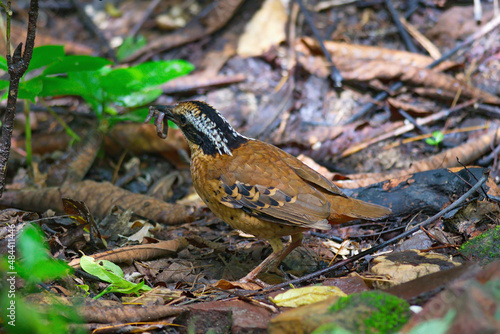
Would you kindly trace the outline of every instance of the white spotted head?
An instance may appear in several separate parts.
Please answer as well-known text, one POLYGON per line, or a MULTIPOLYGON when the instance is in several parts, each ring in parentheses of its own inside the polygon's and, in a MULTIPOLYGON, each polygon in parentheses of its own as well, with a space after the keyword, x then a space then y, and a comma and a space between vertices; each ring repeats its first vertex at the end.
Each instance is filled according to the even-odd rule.
POLYGON ((182 131, 187 140, 199 146, 205 154, 212 155, 218 154, 223 155, 223 154, 232 155, 231 150, 236 148, 249 140, 237 132, 216 109, 203 102, 197 101, 189 101, 187 102, 181 102, 175 106, 155 106, 156 109, 164 113, 166 118, 174 122, 182 131))

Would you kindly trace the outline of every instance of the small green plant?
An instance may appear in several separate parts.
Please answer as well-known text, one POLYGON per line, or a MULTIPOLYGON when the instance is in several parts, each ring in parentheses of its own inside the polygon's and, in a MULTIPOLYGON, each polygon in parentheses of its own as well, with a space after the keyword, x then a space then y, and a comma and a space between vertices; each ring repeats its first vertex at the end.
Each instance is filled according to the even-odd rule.
MULTIPOLYGON (((120 267, 112 262, 105 260, 96 261, 91 257, 83 255, 80 261, 81 268, 88 273, 97 277, 106 282, 111 283, 107 288, 94 298, 96 299, 105 294, 115 292, 127 294, 152 290, 149 286, 145 285, 144 280, 137 284, 128 281, 124 278, 124 274, 120 267)), ((88 287, 82 286, 85 291, 88 291, 88 287)))
MULTIPOLYGON (((59 334, 68 333, 72 325, 82 322, 75 309, 58 301, 57 297, 50 294, 36 294, 35 299, 43 298, 45 305, 35 305, 24 296, 27 292, 35 291, 37 284, 53 280, 69 274, 71 269, 64 261, 53 259, 49 252, 49 248, 44 240, 45 236, 39 227, 35 225, 28 225, 18 234, 17 243, 14 235, 15 229, 11 231, 8 237, 8 255, 0 259, 0 274, 3 282, 7 282, 0 290, 0 318, 5 330, 9 333, 46 333, 49 327, 51 333, 59 334), (17 282, 22 278, 24 282, 24 288, 17 282)), ((73 328, 73 332, 79 332, 77 328, 73 328)))
MULTIPOLYGON (((139 108, 152 102, 162 94, 160 85, 174 78, 190 73, 195 68, 192 64, 183 60, 157 61, 146 62, 135 66, 113 68, 110 60, 104 58, 84 55, 65 55, 64 46, 58 45, 49 45, 35 48, 30 64, 20 83, 18 98, 27 100, 35 103, 37 99, 61 96, 78 96, 84 99, 95 113, 100 122, 101 129, 105 130, 117 122, 126 120, 143 122, 148 112, 147 108, 139 108), (119 115, 119 108, 126 112, 119 115)), ((0 70, 7 71, 7 63, 5 58, 0 57, 0 70)), ((8 88, 9 82, 5 80, 0 80, 0 91, 8 88)), ((78 141, 78 136, 63 124, 69 135, 78 141)), ((31 156, 27 156, 27 162, 31 161, 31 156)), ((135 46, 128 46, 132 51, 135 46)), ((7 91, 2 98, 6 98, 7 91)), ((126 47, 123 52, 127 54, 126 47)), ((27 145, 31 144, 27 139, 27 145)))
POLYGON ((123 43, 120 46, 117 50, 116 54, 117 60, 121 61, 125 59, 136 51, 140 49, 145 46, 146 46, 147 42, 145 37, 141 35, 139 35, 136 37, 130 36, 124 39, 123 43))
POLYGON ((17 243, 17 249, 20 255, 20 259, 14 263, 14 271, 30 285, 52 280, 65 276, 71 272, 71 267, 64 261, 55 259, 50 255, 48 246, 45 242, 45 236, 41 230, 37 225, 27 225, 20 233, 17 243))
MULTIPOLYGON (((136 108, 148 104, 161 95, 162 91, 158 86, 172 79, 189 73, 194 69, 193 65, 184 60, 152 61, 129 67, 111 68, 112 62, 104 58, 84 55, 66 55, 63 46, 50 45, 35 48, 31 62, 23 81, 20 85, 19 94, 19 99, 27 99, 34 102, 37 97, 47 97, 72 95, 82 97, 92 108, 100 120, 106 114, 117 115, 117 107, 136 108), (42 71, 37 75, 32 77, 35 70, 42 71)), ((0 69, 6 70, 7 66, 5 58, 0 58, 0 69)), ((8 81, 0 80, 0 90, 8 87, 8 81)))
POLYGON ((436 148, 440 148, 439 147, 442 142, 444 138, 444 136, 443 132, 439 131, 435 131, 432 133, 432 137, 426 139, 425 141, 427 144, 435 146, 436 148))

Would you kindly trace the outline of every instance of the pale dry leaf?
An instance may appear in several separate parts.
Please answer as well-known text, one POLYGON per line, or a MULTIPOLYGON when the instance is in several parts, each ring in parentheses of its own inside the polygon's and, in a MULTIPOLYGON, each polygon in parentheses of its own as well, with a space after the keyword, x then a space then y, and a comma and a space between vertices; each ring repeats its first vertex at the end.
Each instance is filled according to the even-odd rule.
POLYGON ((273 46, 277 45, 285 40, 285 27, 287 20, 287 15, 286 10, 281 0, 266 0, 259 11, 252 18, 245 28, 245 31, 238 41, 237 54, 244 57, 258 56, 268 50, 273 46))
POLYGON ((307 287, 299 288, 289 290, 274 297, 275 298, 270 297, 271 301, 278 306, 283 307, 296 307, 304 305, 307 305, 325 300, 328 298, 335 296, 343 297, 347 295, 342 291, 342 290, 335 286, 311 286, 307 287))

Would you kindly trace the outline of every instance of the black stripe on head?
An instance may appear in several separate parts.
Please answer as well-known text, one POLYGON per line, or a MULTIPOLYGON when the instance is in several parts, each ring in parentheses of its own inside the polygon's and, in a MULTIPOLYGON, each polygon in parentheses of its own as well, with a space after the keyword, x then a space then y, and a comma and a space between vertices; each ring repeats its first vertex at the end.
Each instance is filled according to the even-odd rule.
POLYGON ((237 132, 231 126, 219 112, 209 105, 200 101, 192 101, 188 102, 181 102, 175 108, 182 108, 182 112, 178 113, 177 117, 181 124, 178 124, 187 138, 201 147, 205 154, 213 155, 217 154, 227 154, 231 155, 231 150, 235 149, 248 141, 248 139, 237 132), (184 118, 181 121, 180 117, 184 118))

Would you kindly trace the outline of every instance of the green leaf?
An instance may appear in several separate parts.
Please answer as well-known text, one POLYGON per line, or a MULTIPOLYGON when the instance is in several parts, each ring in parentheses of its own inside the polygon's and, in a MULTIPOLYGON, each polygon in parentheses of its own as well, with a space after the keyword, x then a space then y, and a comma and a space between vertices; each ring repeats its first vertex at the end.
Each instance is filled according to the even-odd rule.
POLYGON ((69 73, 67 78, 59 77, 43 77, 43 89, 39 96, 58 96, 73 95, 80 96, 85 99, 85 101, 91 105, 92 109, 100 115, 102 114, 102 109, 104 98, 104 93, 100 86, 100 77, 99 72, 77 72, 69 73))
POLYGON ((115 97, 115 103, 120 106, 132 108, 137 107, 143 106, 157 99, 161 95, 163 91, 160 89, 144 89, 146 90, 139 91, 125 96, 121 96, 115 97))
POLYGON ((170 61, 147 62, 127 69, 115 69, 102 78, 101 82, 103 88, 112 96, 123 96, 131 93, 160 85, 174 78, 187 74, 193 70, 194 66, 190 63, 183 60, 172 60, 170 61))
POLYGON ((427 138, 425 141, 427 144, 435 146, 437 144, 434 138, 427 138))
POLYGON ((143 73, 143 81, 144 87, 152 87, 160 85, 168 81, 181 76, 188 74, 194 70, 194 65, 186 61, 182 60, 171 60, 169 61, 146 62, 135 66, 135 70, 136 69, 143 73))
POLYGON ((64 46, 62 45, 47 45, 43 46, 37 47, 33 49, 33 55, 28 68, 27 72, 49 65, 55 62, 61 61, 65 57, 64 46))
POLYGON ((38 95, 43 97, 48 96, 58 96, 73 95, 80 96, 89 92, 88 87, 81 82, 81 81, 69 78, 57 77, 42 77, 43 87, 42 91, 38 95))
POLYGON ((85 91, 80 94, 85 100, 92 108, 98 117, 101 118, 103 114, 105 107, 107 100, 108 102, 107 94, 102 87, 102 82, 101 84, 102 76, 110 71, 110 69, 105 67, 97 71, 73 72, 68 74, 68 78, 69 78, 78 82, 84 87, 85 87, 85 91))
POLYGON ((21 260, 16 262, 16 269, 18 274, 30 282, 36 282, 54 279, 66 275, 72 270, 64 261, 54 259, 49 255, 49 251, 44 239, 44 234, 38 226, 32 225, 28 225, 20 233, 17 245, 18 250, 21 256, 21 260))
POLYGON ((9 81, 5 80, 0 80, 0 90, 1 90, 5 89, 9 87, 9 81))
POLYGON ((136 109, 132 111, 125 114, 120 115, 112 116, 108 118, 107 119, 109 126, 112 126, 119 122, 126 121, 130 121, 138 123, 143 123, 149 112, 149 108, 139 108, 141 109, 136 109))
POLYGON ((140 35, 136 37, 132 36, 125 38, 121 46, 117 49, 116 56, 119 62, 125 59, 136 51, 140 49, 145 46, 147 43, 145 36, 140 35))
POLYGON ((40 77, 36 77, 30 80, 20 82, 19 86, 18 97, 20 99, 27 99, 34 103, 35 103, 35 98, 42 92, 43 88, 43 82, 41 78, 40 77))
POLYGON ((105 260, 99 260, 97 263, 94 258, 84 255, 80 260, 80 265, 83 270, 90 274, 95 276, 104 281, 110 283, 115 283, 120 281, 120 279, 123 279, 123 272, 120 267, 109 261, 105 260))
MULTIPOLYGON (((16 294, 15 298, 11 297, 6 293, 0 294, 0 317, 3 321, 3 328, 9 333, 49 333, 54 334, 77 333, 79 334, 86 333, 81 326, 74 326, 74 324, 82 324, 83 321, 74 306, 61 304, 58 299, 48 300, 48 304, 41 306, 29 302, 24 299, 19 297, 20 294, 16 294), (9 309, 13 304, 14 310, 13 314, 9 309)), ((51 297, 47 293, 43 298, 46 300, 51 297)))
POLYGON ((152 289, 148 286, 144 286, 144 281, 138 284, 130 282, 124 279, 123 272, 120 267, 109 261, 105 260, 101 260, 97 261, 91 257, 83 255, 80 261, 80 265, 83 270, 97 277, 106 282, 111 283, 102 293, 95 297, 96 299, 106 293, 112 292, 129 293, 136 293, 140 291, 148 291, 152 289))
POLYGON ((101 84, 104 91, 106 91, 109 96, 113 97, 127 95, 144 88, 143 81, 143 74, 139 71, 133 68, 121 68, 112 70, 101 78, 101 84))
POLYGON ((68 73, 73 72, 90 71, 94 71, 98 70, 107 65, 111 65, 113 63, 109 60, 104 58, 84 55, 71 55, 65 57, 59 62, 53 64, 45 69, 43 73, 46 75, 68 73))
POLYGON ((88 296, 90 293, 90 289, 89 285, 86 284, 78 285, 79 284, 75 285, 85 291, 85 296, 88 296))
POLYGON ((17 249, 23 257, 23 261, 25 265, 31 268, 40 262, 45 260, 48 256, 48 248, 44 242, 45 241, 45 237, 42 231, 34 225, 27 225, 20 233, 17 245, 17 249))
POLYGON ((434 137, 436 142, 439 143, 441 143, 442 142, 444 138, 444 134, 440 131, 434 131, 433 133, 433 137, 434 137))
POLYGON ((8 68, 6 58, 2 56, 0 56, 0 70, 7 71, 8 71, 8 68))

